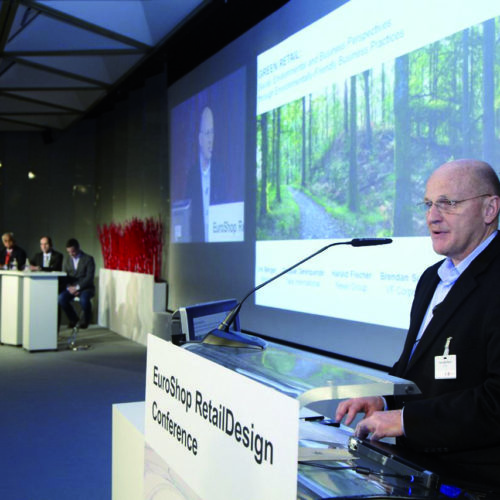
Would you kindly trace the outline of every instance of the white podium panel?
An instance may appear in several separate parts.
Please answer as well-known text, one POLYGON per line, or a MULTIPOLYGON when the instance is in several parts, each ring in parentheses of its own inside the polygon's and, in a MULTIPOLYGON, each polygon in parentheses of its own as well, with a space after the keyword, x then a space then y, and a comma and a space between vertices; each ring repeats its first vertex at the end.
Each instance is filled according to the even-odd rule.
POLYGON ((145 402, 139 402, 114 404, 112 411, 112 500, 139 500, 144 498, 143 491, 145 442, 144 435, 144 414, 145 402))
POLYGON ((23 333, 22 342, 24 348, 30 351, 37 350, 56 350, 57 348, 58 278, 60 276, 65 276, 65 273, 59 272, 32 272, 23 274, 23 314, 22 329, 23 333))
POLYGON ((22 344, 23 296, 23 288, 22 273, 14 271, 0 271, 1 281, 1 298, 0 302, 1 312, 1 317, 0 330, 2 343, 13 345, 20 345, 22 344))

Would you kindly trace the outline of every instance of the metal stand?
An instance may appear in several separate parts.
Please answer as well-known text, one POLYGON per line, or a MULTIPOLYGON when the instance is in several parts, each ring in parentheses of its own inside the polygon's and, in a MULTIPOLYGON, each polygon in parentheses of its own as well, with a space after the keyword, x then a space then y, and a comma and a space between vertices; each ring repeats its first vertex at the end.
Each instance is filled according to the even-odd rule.
POLYGON ((79 323, 76 324, 74 328, 73 327, 72 333, 68 340, 68 350, 77 351, 84 350, 88 350, 91 346, 88 344, 76 344, 76 338, 79 331, 79 323))

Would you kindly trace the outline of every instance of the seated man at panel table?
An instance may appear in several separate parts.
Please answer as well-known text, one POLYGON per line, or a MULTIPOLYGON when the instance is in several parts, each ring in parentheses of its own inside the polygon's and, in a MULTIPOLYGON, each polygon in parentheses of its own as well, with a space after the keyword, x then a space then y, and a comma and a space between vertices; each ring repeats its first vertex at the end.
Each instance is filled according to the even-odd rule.
POLYGON ((494 170, 485 162, 473 160, 455 160, 440 166, 428 179, 423 205, 434 251, 446 258, 427 269, 418 282, 411 311, 409 330, 401 356, 389 373, 415 382, 422 394, 383 398, 379 397, 356 398, 341 402, 336 411, 337 422, 347 415, 345 424, 350 425, 358 411, 366 415, 356 426, 355 433, 358 437, 377 439, 396 436, 398 445, 423 453, 423 457, 440 470, 444 477, 500 491, 500 236, 497 231, 500 206, 500 182, 494 170))
POLYGON ((40 246, 41 252, 36 253, 31 260, 31 270, 36 271, 62 271, 63 256, 59 251, 54 250, 51 238, 47 236, 43 236, 40 240, 40 246))
POLYGON ((79 242, 73 238, 68 240, 66 247, 67 254, 64 259, 63 264, 63 271, 67 273, 66 282, 66 288, 59 294, 58 301, 60 307, 67 315, 69 322, 68 327, 73 328, 78 325, 82 329, 87 328, 92 319, 92 308, 91 299, 95 293, 94 281, 95 269, 95 265, 93 257, 83 252, 80 248, 79 242), (83 319, 79 320, 78 316, 71 302, 78 297, 83 311, 83 319))
POLYGON ((7 232, 2 235, 2 241, 4 248, 0 252, 0 268, 5 269, 12 269, 15 267, 19 270, 23 270, 24 268, 27 256, 25 251, 17 245, 12 232, 7 232))

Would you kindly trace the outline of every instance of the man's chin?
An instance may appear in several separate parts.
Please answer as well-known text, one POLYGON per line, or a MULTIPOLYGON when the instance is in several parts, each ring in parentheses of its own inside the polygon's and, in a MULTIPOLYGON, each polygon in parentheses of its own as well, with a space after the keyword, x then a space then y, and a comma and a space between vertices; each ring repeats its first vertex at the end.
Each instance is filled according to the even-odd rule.
POLYGON ((434 236, 432 239, 432 243, 433 249, 437 254, 442 255, 446 255, 447 251, 447 246, 443 239, 437 238, 435 240, 434 236))

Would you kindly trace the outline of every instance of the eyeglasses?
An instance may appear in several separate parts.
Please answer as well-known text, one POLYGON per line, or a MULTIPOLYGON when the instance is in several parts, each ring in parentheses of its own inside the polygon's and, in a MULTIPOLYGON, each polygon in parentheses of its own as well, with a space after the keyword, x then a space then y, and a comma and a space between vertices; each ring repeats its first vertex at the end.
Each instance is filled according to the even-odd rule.
POLYGON ((457 205, 464 202, 482 197, 489 196, 493 196, 490 194, 482 194, 470 198, 459 200, 451 200, 447 198, 441 198, 434 202, 429 200, 424 201, 416 204, 425 211, 429 211, 432 207, 434 205, 439 212, 444 213, 451 213, 456 209, 457 205))

